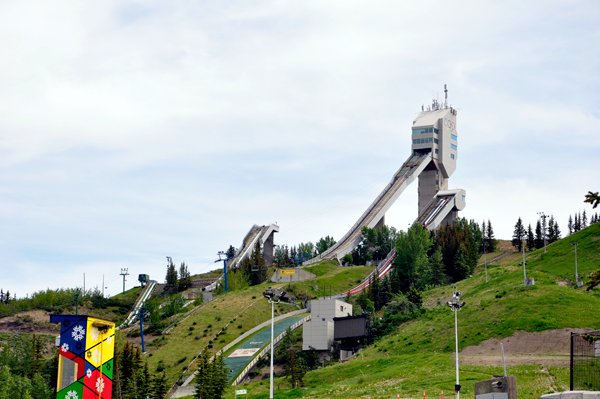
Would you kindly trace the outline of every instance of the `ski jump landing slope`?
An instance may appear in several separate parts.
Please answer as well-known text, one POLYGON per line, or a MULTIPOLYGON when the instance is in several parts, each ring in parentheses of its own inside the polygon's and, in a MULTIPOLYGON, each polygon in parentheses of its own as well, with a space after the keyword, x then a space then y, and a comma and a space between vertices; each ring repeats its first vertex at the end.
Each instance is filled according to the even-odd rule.
POLYGON ((392 205, 402 193, 421 173, 432 160, 431 152, 426 154, 421 154, 411 155, 394 176, 390 182, 347 233, 337 243, 322 254, 304 263, 306 265, 322 260, 327 259, 341 258, 342 257, 356 248, 362 239, 361 232, 363 225, 372 228, 377 226, 383 218, 385 214, 392 205))

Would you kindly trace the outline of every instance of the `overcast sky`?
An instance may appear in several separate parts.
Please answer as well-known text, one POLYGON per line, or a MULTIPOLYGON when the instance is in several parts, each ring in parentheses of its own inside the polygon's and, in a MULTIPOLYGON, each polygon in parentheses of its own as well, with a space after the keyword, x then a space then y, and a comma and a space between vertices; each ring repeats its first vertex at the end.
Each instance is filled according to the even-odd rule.
MULTIPOLYGON (((412 121, 423 105, 443 96, 443 84, 448 84, 450 104, 458 109, 459 162, 448 186, 467 190, 467 206, 462 215, 479 221, 490 218, 498 238, 510 238, 518 216, 535 226, 538 210, 556 216, 564 236, 569 214, 592 209, 582 201, 587 190, 599 191, 600 113, 600 2, 590 1, 246 1, 159 1, 135 2, 1 1, 0 15, 0 250, 3 256, 0 286, 20 296, 42 289, 81 286, 85 272, 87 288, 101 285, 104 274, 109 295, 121 290, 120 268, 129 268, 128 289, 135 284, 139 272, 163 282, 167 256, 189 263, 192 274, 215 268, 216 253, 232 244, 238 248, 251 225, 277 223, 281 228, 275 243, 295 245, 329 235, 340 239, 379 193, 410 154, 412 121)), ((404 230, 417 216, 417 183, 408 188, 385 217, 388 224, 404 230)))

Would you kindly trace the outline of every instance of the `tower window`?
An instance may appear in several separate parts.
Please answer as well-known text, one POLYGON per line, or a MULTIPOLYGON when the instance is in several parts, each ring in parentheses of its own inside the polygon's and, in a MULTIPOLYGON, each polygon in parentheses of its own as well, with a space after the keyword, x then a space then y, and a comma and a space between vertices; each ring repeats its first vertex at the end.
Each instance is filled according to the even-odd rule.
POLYGON ((453 144, 451 144, 451 148, 456 151, 457 151, 457 146, 453 144))
POLYGON ((451 134, 451 139, 455 141, 457 141, 457 136, 453 134, 451 134))
POLYGON ((455 158, 454 154, 451 154, 451 159, 455 159, 455 158))

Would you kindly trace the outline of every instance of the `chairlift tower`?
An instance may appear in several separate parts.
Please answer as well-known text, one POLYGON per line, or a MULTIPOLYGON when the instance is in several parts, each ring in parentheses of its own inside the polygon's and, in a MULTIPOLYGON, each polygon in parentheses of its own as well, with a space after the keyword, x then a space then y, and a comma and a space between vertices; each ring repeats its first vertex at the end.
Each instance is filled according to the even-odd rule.
POLYGON ((225 292, 228 292, 227 271, 227 261, 229 260, 230 256, 231 255, 227 252, 223 251, 218 251, 217 255, 218 255, 219 259, 215 260, 214 264, 215 263, 222 261, 223 261, 224 272, 224 276, 225 292))
POLYGON ((119 274, 123 276, 123 295, 125 292, 125 288, 126 276, 129 275, 128 270, 128 268, 121 268, 121 273, 119 274))

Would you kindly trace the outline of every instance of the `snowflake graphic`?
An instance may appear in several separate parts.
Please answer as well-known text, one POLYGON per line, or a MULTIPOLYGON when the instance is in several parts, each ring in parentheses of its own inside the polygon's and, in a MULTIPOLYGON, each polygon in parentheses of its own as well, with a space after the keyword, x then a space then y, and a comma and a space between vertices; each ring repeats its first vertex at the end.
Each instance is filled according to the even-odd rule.
POLYGON ((76 391, 74 390, 70 390, 72 391, 68 391, 65 397, 67 399, 78 399, 78 395, 76 391))
POLYGON ((112 336, 110 336, 106 339, 108 340, 106 341, 108 345, 111 345, 112 341, 112 336))
POLYGON ((101 362, 101 353, 99 349, 97 348, 95 349, 94 350, 92 356, 93 362, 96 363, 96 364, 101 362))
POLYGON ((62 347, 61 345, 61 349, 64 353, 65 352, 69 351, 69 345, 67 343, 63 343, 62 347))
POLYGON ((81 342, 77 342, 79 343, 76 343, 75 347, 77 351, 80 351, 82 348, 83 347, 81 342))
POLYGON ((110 371, 112 367, 110 363, 107 363, 105 367, 106 369, 106 370, 110 371))
POLYGON ((63 321, 65 322, 63 323, 66 328, 70 327, 71 323, 70 320, 66 319, 68 320, 63 321))
POLYGON ((85 330, 81 325, 77 325, 72 331, 72 336, 75 341, 79 341, 83 339, 85 334, 85 330))
POLYGON ((102 392, 104 390, 105 384, 102 377, 99 377, 96 382, 96 389, 98 392, 102 392))
POLYGON ((91 378, 92 376, 92 371, 89 367, 86 372, 86 374, 87 378, 91 378))
POLYGON ((91 337, 93 341, 97 341, 99 337, 99 331, 96 327, 92 327, 90 334, 90 338, 91 337))
POLYGON ((91 351, 87 351, 86 356, 88 357, 86 358, 90 358, 92 357, 92 353, 91 351))

